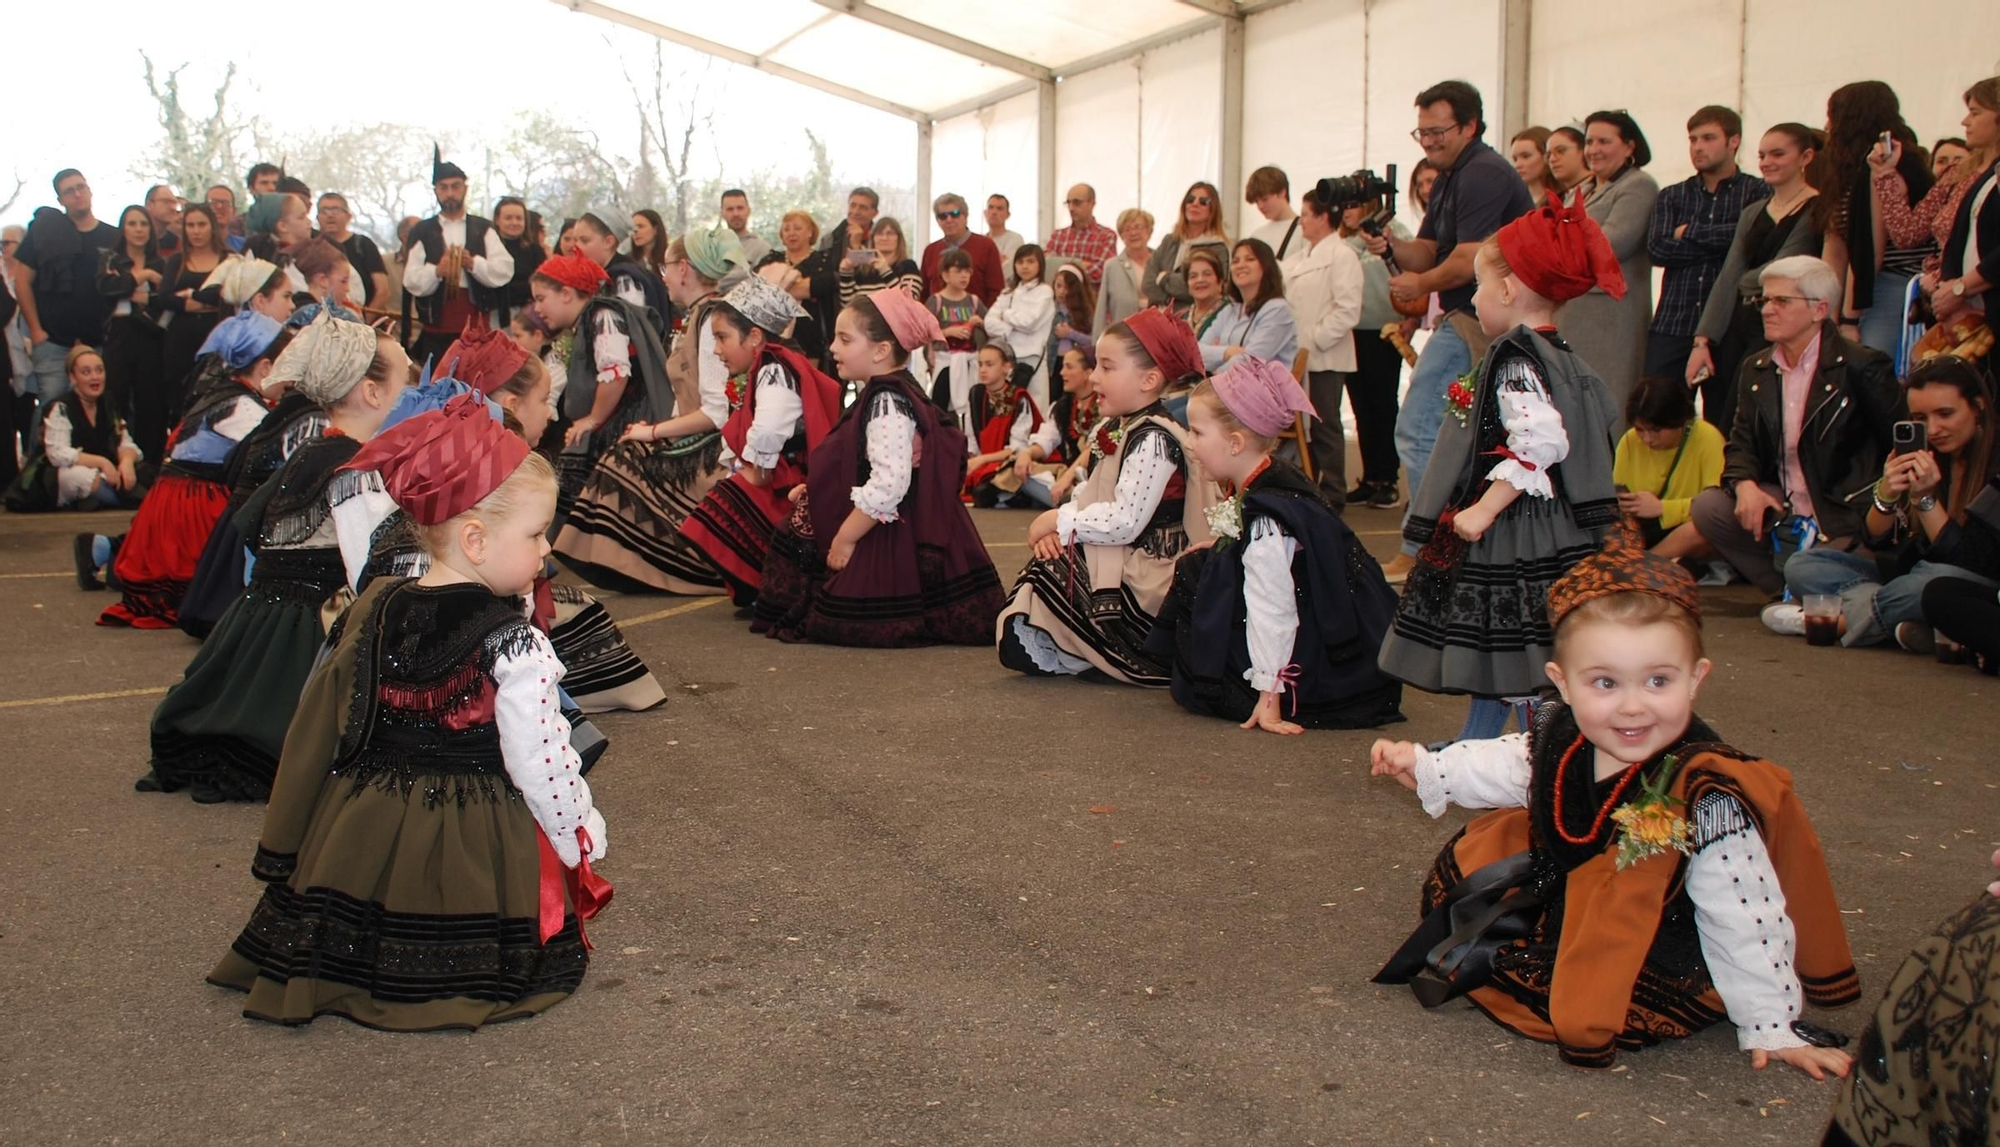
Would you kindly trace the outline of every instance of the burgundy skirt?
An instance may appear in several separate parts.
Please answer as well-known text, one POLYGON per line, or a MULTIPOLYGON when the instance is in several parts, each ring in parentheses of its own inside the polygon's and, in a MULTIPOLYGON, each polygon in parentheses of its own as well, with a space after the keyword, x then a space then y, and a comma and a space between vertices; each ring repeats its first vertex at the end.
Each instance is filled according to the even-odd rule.
POLYGON ((229 489, 222 483, 165 470, 146 495, 115 558, 111 572, 124 597, 101 613, 97 624, 145 629, 175 629, 178 608, 189 588, 207 540, 229 503, 229 489))

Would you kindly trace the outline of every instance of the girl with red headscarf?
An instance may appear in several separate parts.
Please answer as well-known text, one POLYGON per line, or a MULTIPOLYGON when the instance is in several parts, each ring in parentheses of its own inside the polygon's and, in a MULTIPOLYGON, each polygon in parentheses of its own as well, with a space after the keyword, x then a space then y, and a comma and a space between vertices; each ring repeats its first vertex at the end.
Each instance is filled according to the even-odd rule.
POLYGON ((1474 372, 1451 386, 1432 466, 1414 495, 1404 537, 1421 548, 1379 663, 1386 672, 1429 692, 1470 694, 1475 700, 1460 739, 1493 738, 1506 729, 1510 701, 1521 703, 1548 685, 1545 667, 1553 657, 1553 636, 1545 604, 1549 588, 1574 563, 1596 552, 1617 517, 1611 428, 1619 417, 1604 383, 1555 331, 1555 307, 1600 285, 1615 299, 1624 296, 1624 279, 1607 239, 1579 205, 1564 207, 1551 203, 1510 223, 1484 244, 1474 262, 1479 285, 1473 301, 1483 329, 1496 340, 1474 372))
POLYGON ((1216 489, 1186 452, 1184 430, 1166 414, 1160 396, 1172 385, 1199 380, 1203 368, 1199 346, 1186 322, 1161 309, 1142 311, 1106 329, 1097 343, 1098 363, 1093 379, 1104 420, 1092 435, 1092 448, 1102 458, 1068 504, 1038 516, 1027 537, 1035 556, 1018 580, 995 633, 1001 664, 1030 675, 1077 675, 1093 668, 1119 681, 1156 688, 1169 686, 1170 658, 1147 648, 1147 640, 1172 581, 1176 558, 1212 536, 1204 511, 1216 501, 1216 489))

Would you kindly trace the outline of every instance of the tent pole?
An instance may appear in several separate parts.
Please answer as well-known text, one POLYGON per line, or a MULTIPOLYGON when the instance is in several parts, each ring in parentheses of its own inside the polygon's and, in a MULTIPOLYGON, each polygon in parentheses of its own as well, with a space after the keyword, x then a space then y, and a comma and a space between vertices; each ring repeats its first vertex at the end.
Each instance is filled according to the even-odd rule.
POLYGON ((912 249, 920 251, 930 244, 933 213, 931 208, 932 192, 933 141, 936 120, 927 118, 916 122, 916 178, 915 191, 916 201, 915 236, 911 243, 912 249))
POLYGON ((1245 25, 1243 19, 1228 19, 1222 23, 1220 187, 1222 203, 1217 206, 1228 232, 1236 235, 1243 188, 1244 87, 1245 25))
POLYGON ((1056 184, 1057 125, 1056 120, 1056 83, 1052 80, 1038 83, 1037 175, 1039 194, 1038 212, 1039 234, 1044 239, 1052 233, 1060 216, 1055 209, 1058 199, 1056 184))
POLYGON ((1502 10, 1501 43, 1501 131, 1497 137, 1489 136, 1488 142, 1500 147, 1499 140, 1511 140, 1513 134, 1531 123, 1530 86, 1531 0, 1505 0, 1502 10))

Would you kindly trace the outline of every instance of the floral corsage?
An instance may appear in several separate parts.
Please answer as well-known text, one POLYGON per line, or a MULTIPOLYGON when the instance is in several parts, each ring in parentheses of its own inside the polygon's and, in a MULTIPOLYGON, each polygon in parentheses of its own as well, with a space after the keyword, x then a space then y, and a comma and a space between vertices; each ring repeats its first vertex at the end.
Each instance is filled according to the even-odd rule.
POLYGON ((1122 422, 1106 418, 1099 421, 1094 434, 1094 445, 1100 457, 1108 457, 1116 453, 1126 430, 1122 422))
POLYGON ((1691 828, 1682 812, 1686 803, 1668 794, 1668 786, 1676 771, 1674 757, 1668 756, 1652 778, 1642 777, 1639 796, 1618 807, 1612 814, 1612 819, 1620 828, 1615 866, 1620 871, 1641 860, 1671 851, 1686 855, 1691 853, 1691 828))
POLYGON ((1239 493, 1205 509, 1205 517, 1218 545, 1225 545, 1240 538, 1242 531, 1243 494, 1239 493))
POLYGON ((1466 425, 1476 401, 1476 386, 1481 363, 1476 361, 1469 371, 1455 379, 1448 387, 1445 395, 1447 410, 1462 425, 1466 425))

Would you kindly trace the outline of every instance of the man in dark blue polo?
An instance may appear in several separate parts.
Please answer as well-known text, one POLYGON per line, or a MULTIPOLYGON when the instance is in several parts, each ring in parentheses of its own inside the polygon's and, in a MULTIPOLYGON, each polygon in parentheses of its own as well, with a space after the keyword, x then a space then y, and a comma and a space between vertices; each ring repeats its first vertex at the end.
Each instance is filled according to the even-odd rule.
MULTIPOLYGON (((1417 127, 1411 133, 1439 173, 1418 236, 1410 241, 1371 236, 1368 249, 1379 256, 1391 247, 1400 272, 1389 280, 1391 294, 1405 301, 1436 292, 1443 314, 1417 362, 1397 420, 1395 440, 1412 495, 1420 488, 1444 414, 1445 394, 1452 380, 1470 370, 1492 340, 1483 335, 1470 303, 1475 289, 1473 261, 1480 244, 1507 223, 1535 207, 1530 191, 1507 159, 1484 142, 1483 100, 1477 89, 1464 81, 1449 80, 1425 89, 1416 97, 1417 127)), ((1393 584, 1404 582, 1414 562, 1414 549, 1406 541, 1403 553, 1384 570, 1393 584)))

